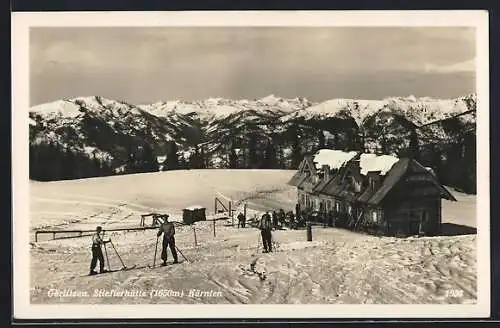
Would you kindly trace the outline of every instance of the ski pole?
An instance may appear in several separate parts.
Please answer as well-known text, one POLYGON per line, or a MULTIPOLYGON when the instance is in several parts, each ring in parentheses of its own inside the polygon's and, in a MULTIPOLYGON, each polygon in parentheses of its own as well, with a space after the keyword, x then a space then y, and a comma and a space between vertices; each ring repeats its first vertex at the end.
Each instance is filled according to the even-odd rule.
POLYGON ((188 259, 186 257, 179 249, 176 245, 175 247, 177 250, 183 257, 188 263, 192 262, 188 259))
POLYGON ((155 249, 155 253, 153 263, 153 267, 155 267, 156 259, 158 244, 159 240, 159 236, 157 234, 157 239, 155 249))
POLYGON ((120 263, 121 261, 123 267, 126 268, 126 266, 123 261, 116 249, 112 241, 110 239, 110 242, 116 254, 120 260, 120 263))
POLYGON ((106 261, 108 265, 108 270, 111 270, 109 259, 107 251, 106 245, 104 242, 104 247, 105 251, 106 261))
MULTIPOLYGON (((105 251, 105 259, 108 265, 108 270, 111 270, 108 256, 106 245, 106 243, 103 243, 105 251)), ((103 237, 104 239, 105 232, 104 230, 103 233, 103 237)))

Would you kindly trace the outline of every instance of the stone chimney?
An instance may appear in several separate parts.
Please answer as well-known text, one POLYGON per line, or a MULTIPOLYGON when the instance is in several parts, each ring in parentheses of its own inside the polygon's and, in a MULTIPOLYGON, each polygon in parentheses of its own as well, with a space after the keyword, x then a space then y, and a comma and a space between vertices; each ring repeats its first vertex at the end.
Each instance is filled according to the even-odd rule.
POLYGON ((330 179, 330 169, 329 165, 322 165, 323 177, 324 180, 326 181, 330 179))

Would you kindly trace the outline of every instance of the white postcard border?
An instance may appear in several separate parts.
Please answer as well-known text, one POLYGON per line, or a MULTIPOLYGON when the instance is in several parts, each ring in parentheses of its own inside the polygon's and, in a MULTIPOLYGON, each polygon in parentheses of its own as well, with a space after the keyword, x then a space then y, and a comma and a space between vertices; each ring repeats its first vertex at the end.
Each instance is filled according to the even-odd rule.
POLYGON ((490 268, 489 207, 490 203, 489 188, 489 74, 488 13, 484 11, 357 11, 316 12, 296 11, 269 11, 265 12, 88 12, 12 13, 12 20, 12 128, 13 255, 13 316, 18 319, 61 319, 140 318, 360 318, 432 318, 488 317, 490 313, 490 268), (129 27, 176 26, 353 26, 447 27, 476 27, 477 38, 476 65, 476 81, 478 102, 477 121, 479 128, 477 134, 477 236, 478 300, 476 304, 451 305, 349 305, 345 304, 255 305, 113 305, 34 305, 30 304, 29 205, 28 131, 29 89, 29 27, 46 27, 95 26, 125 26, 129 27))

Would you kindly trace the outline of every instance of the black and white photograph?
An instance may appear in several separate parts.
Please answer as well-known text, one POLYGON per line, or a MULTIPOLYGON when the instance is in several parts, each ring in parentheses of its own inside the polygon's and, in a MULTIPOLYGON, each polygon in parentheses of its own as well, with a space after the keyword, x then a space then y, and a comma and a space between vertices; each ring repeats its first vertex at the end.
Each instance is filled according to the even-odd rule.
POLYGON ((13 142, 14 308, 19 317, 81 318, 108 317, 202 318, 217 317, 445 317, 489 315, 489 190, 488 17, 486 12, 373 12, 65 13, 13 13, 13 142))

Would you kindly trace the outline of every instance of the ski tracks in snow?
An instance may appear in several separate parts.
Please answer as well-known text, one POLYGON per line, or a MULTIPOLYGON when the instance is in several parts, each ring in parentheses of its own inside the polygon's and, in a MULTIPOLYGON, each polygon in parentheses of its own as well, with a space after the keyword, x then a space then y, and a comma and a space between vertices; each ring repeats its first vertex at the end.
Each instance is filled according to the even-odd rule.
POLYGON ((31 197, 32 201, 60 204, 66 204, 78 206, 101 207, 107 208, 111 210, 100 210, 96 213, 81 216, 81 213, 49 211, 33 211, 32 214, 37 214, 72 215, 74 218, 58 224, 50 225, 46 225, 36 228, 45 228, 66 226, 75 223, 82 223, 101 216, 104 215, 104 220, 107 224, 118 223, 122 222, 135 215, 139 216, 145 212, 159 212, 162 210, 140 204, 127 201, 126 200, 80 194, 58 194, 52 193, 44 196, 47 197, 31 197), (113 217, 121 211, 124 212, 122 216, 113 221, 113 217))
MULTIPOLYGON (((107 207, 127 207, 125 208, 133 207, 149 211, 160 211, 161 209, 156 208, 136 203, 121 199, 115 199, 106 197, 98 196, 92 196, 81 194, 51 194, 45 196, 53 196, 51 197, 32 197, 33 200, 37 201, 41 201, 61 203, 78 203, 86 205, 102 206, 107 207), (96 201, 87 201, 84 199, 93 200, 98 200, 96 201)), ((128 209, 132 212, 138 213, 137 210, 128 209)))
MULTIPOLYGON (((185 291, 191 288, 210 289, 222 292, 223 298, 134 299, 126 301, 137 303, 220 303, 249 304, 336 303, 366 304, 465 303, 474 301, 476 297, 476 267, 474 238, 469 236, 458 237, 416 238, 401 239, 372 237, 351 234, 338 229, 315 229, 314 235, 317 242, 296 242, 305 235, 296 231, 277 232, 276 238, 280 241, 282 251, 268 254, 255 253, 255 236, 260 241, 258 230, 252 228, 242 229, 221 226, 216 238, 211 234, 210 223, 198 223, 198 246, 192 246, 192 232, 179 230, 177 244, 191 262, 157 269, 144 268, 153 258, 156 236, 148 233, 130 233, 117 235, 115 244, 127 265, 138 264, 137 269, 88 278, 77 278, 70 275, 88 270, 90 250, 71 246, 70 253, 58 246, 49 252, 33 249, 33 260, 36 264, 35 271, 40 270, 45 274, 35 279, 35 286, 53 286, 64 281, 69 287, 102 288, 175 288, 180 285, 185 291), (49 282, 45 282, 48 269, 51 277, 49 282)), ((115 269, 119 260, 110 257, 115 269)), ((115 298, 112 302, 124 302, 115 298)), ((69 247, 67 243, 60 243, 65 247, 69 247)))

